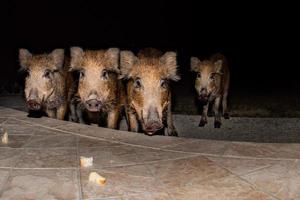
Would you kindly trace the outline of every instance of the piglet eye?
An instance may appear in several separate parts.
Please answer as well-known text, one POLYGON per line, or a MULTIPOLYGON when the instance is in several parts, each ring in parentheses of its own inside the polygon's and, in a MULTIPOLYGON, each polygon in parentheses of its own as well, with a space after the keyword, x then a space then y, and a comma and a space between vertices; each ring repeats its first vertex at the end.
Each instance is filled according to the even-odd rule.
POLYGON ((102 72, 102 76, 104 79, 108 79, 108 71, 107 70, 103 70, 102 72))
POLYGON ((24 70, 23 73, 24 77, 28 77, 30 75, 30 71, 28 70, 24 70))
POLYGON ((197 73, 197 78, 201 78, 201 73, 197 73))
POLYGON ((168 81, 163 79, 162 79, 160 83, 162 88, 163 88, 167 89, 168 85, 168 81))
POLYGON ((135 79, 134 83, 134 87, 138 89, 139 88, 141 88, 142 84, 141 86, 141 82, 140 78, 136 78, 138 79, 135 79))
POLYGON ((80 71, 79 74, 80 74, 80 78, 83 78, 85 76, 84 71, 80 71))
POLYGON ((210 75, 210 80, 215 80, 215 74, 214 73, 210 75))
POLYGON ((46 70, 44 73, 44 77, 46 78, 50 78, 50 75, 51 71, 50 70, 46 70))

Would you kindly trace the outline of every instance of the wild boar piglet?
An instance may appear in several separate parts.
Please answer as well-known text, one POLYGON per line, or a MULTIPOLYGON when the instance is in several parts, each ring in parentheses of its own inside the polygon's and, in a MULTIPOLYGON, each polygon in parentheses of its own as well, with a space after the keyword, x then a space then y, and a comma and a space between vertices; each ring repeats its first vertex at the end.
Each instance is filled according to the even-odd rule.
POLYGON ((129 131, 133 131, 138 132, 140 127, 142 131, 149 135, 152 135, 165 128, 167 128, 168 135, 177 136, 177 132, 173 124, 171 109, 171 94, 170 85, 171 81, 178 81, 180 78, 177 73, 177 60, 175 52, 167 52, 164 54, 155 49, 149 48, 139 52, 138 56, 136 56, 130 51, 121 51, 121 78, 127 80, 126 93, 127 91, 126 107, 127 119, 129 126, 129 131))
POLYGON ((111 48, 107 50, 84 50, 79 47, 71 47, 71 71, 77 71, 80 73, 79 78, 77 94, 75 96, 75 102, 77 102, 77 113, 79 116, 80 123, 99 123, 101 113, 102 114, 107 114, 107 126, 110 128, 117 128, 118 124, 121 106, 121 94, 122 84, 118 77, 120 71, 119 68, 119 48, 111 48))
POLYGON ((25 82, 25 95, 27 108, 30 110, 39 111, 45 111, 49 117, 54 118, 60 119, 64 119, 67 110, 68 104, 68 89, 71 83, 67 67, 64 63, 64 49, 56 49, 49 54, 41 54, 35 55, 31 54, 28 50, 24 49, 19 49, 19 59, 22 71, 27 71, 27 76, 25 82))
POLYGON ((202 114, 199 125, 201 127, 207 124, 207 115, 209 104, 213 104, 213 108, 215 117, 214 128, 221 128, 221 116, 223 112, 224 119, 229 119, 228 109, 227 102, 229 86, 230 77, 228 65, 225 56, 220 54, 216 54, 211 56, 209 60, 199 61, 201 60, 193 56, 191 59, 191 70, 197 73, 197 77, 195 81, 195 88, 197 92, 198 96, 198 100, 204 105, 202 114), (220 110, 222 106, 222 113, 220 110))

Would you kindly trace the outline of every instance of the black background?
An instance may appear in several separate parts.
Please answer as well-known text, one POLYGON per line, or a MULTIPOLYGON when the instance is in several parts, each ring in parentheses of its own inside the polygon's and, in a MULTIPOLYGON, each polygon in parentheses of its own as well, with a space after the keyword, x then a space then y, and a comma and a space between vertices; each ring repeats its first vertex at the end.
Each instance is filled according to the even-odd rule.
POLYGON ((71 46, 80 46, 91 49, 97 49, 115 47, 137 51, 141 48, 150 46, 164 50, 173 50, 178 52, 178 58, 183 81, 177 84, 190 84, 186 87, 192 87, 193 77, 189 70, 189 61, 191 56, 198 56, 204 58, 214 53, 219 52, 223 53, 229 60, 232 76, 232 88, 239 90, 263 91, 267 90, 278 91, 287 90, 293 92, 300 88, 299 74, 300 70, 299 47, 299 16, 296 6, 286 1, 282 3, 271 3, 247 2, 243 1, 230 4, 223 2, 211 1, 204 3, 196 1, 169 1, 165 0, 139 1, 54 1, 12 1, 5 5, 1 5, 2 38, 1 47, 1 83, 16 81, 16 72, 19 67, 17 60, 18 48, 26 48, 35 53, 48 52, 55 48, 63 48, 67 49, 71 46))

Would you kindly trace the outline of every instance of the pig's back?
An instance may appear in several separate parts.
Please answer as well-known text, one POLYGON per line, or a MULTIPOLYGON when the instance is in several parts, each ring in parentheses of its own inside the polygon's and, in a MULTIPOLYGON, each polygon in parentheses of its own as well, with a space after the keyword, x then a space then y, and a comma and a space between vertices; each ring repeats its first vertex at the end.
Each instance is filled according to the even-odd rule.
POLYGON ((223 64, 223 78, 222 83, 223 87, 223 91, 227 91, 229 88, 230 77, 230 73, 227 59, 226 58, 223 54, 218 53, 216 54, 215 54, 210 57, 210 61, 214 62, 213 63, 219 60, 222 60, 223 64))

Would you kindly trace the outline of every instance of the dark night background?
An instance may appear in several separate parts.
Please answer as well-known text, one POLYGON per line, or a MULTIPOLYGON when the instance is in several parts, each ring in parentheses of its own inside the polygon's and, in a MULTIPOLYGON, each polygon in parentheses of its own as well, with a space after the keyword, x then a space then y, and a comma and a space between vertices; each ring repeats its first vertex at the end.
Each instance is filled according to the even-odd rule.
POLYGON ((221 52, 228 58, 232 75, 231 90, 231 95, 240 94, 246 99, 249 91, 249 95, 272 94, 279 103, 282 98, 290 97, 297 100, 292 101, 298 103, 300 86, 299 71, 299 30, 299 17, 295 5, 278 3, 256 3, 244 2, 229 4, 212 1, 205 3, 194 1, 178 1, 96 1, 79 1, 75 2, 57 1, 12 1, 8 4, 1 6, 1 19, 3 20, 1 30, 2 35, 1 50, 1 65, 0 81, 2 85, 12 85, 17 78, 16 72, 18 68, 17 56, 18 48, 26 48, 35 53, 48 52, 55 48, 63 48, 67 49, 71 46, 81 46, 85 48, 96 49, 115 47, 137 51, 143 47, 154 47, 164 50, 177 50, 182 80, 174 88, 184 95, 193 92, 193 75, 189 70, 189 61, 191 56, 207 57, 216 52, 221 52))

